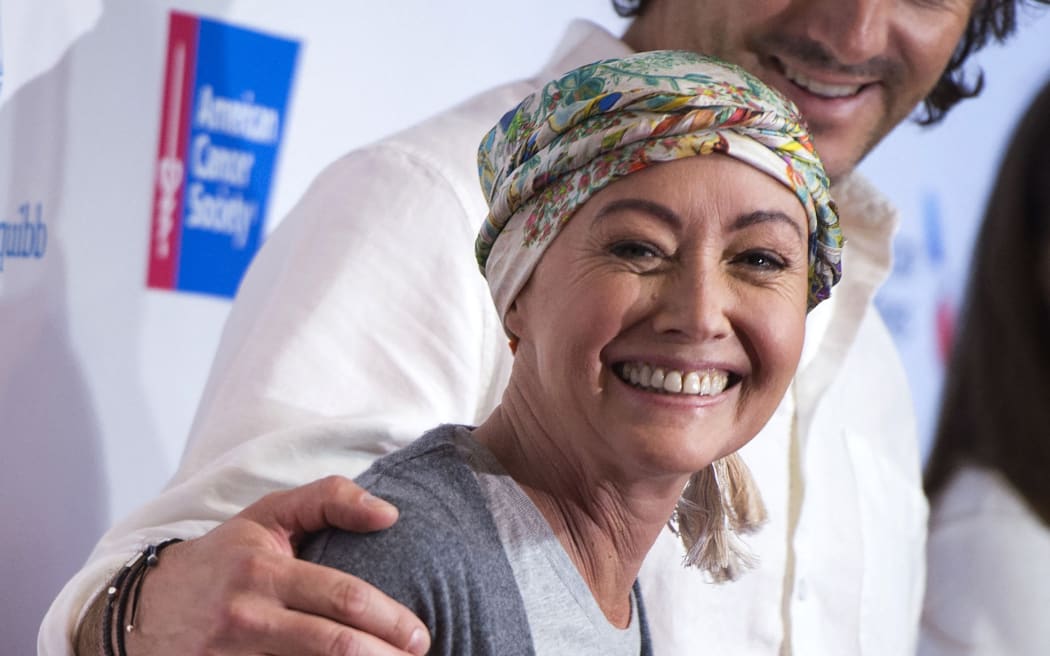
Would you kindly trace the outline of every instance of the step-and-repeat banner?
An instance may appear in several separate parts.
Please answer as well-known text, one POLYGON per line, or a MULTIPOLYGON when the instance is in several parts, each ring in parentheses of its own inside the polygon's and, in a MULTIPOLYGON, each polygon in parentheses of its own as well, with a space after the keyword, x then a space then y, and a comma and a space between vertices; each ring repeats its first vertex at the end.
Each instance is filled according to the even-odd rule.
MULTIPOLYGON (((495 83, 530 74, 545 60, 571 17, 592 18, 615 32, 624 28, 606 0, 536 0, 525 13, 515 3, 409 0, 394 3, 258 0, 0 0, 0 526, 0 581, 0 627, 5 653, 33 653, 37 625, 48 604, 108 524, 160 490, 177 463, 233 294, 252 255, 322 167, 353 147, 376 139, 495 83)), ((944 125, 928 131, 905 126, 864 163, 863 169, 899 203, 904 215, 894 276, 878 299, 905 355, 924 433, 929 435, 955 305, 966 274, 970 242, 1003 145, 1017 115, 1050 71, 1050 20, 1038 17, 1010 47, 981 57, 988 76, 984 97, 953 111, 944 125), (959 145, 977 138, 982 147, 960 154, 959 145)))

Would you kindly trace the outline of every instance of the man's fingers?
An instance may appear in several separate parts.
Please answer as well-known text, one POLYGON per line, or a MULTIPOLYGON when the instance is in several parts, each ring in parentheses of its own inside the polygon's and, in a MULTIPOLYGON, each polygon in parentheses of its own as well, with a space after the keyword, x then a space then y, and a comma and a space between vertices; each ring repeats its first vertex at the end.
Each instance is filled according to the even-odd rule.
POLYGON ((267 634, 267 641, 259 647, 261 652, 278 656, 420 656, 426 653, 426 646, 408 651, 397 648, 363 631, 341 625, 327 619, 285 609, 280 620, 280 628, 267 634))
POLYGON ((331 476, 300 487, 267 495, 241 512, 241 516, 256 522, 272 531, 277 531, 293 542, 301 535, 331 527, 357 532, 369 532, 387 528, 396 521, 397 511, 394 506, 373 496, 349 479, 339 476, 331 476))
MULTIPOLYGON (((374 636, 378 640, 415 654, 425 654, 430 645, 429 635, 424 624, 409 610, 363 580, 330 567, 297 560, 292 566, 285 569, 274 581, 277 596, 289 608, 306 614, 321 616, 330 620, 337 626, 344 625, 374 636)), ((334 639, 354 641, 361 640, 348 633, 338 633, 334 639)))
MULTIPOLYGON (((204 632, 201 653, 267 654, 273 656, 420 656, 426 652, 420 650, 406 651, 352 627, 345 626, 326 618, 307 614, 271 604, 271 600, 252 596, 242 596, 222 608, 221 612, 211 618, 214 623, 204 632)), ((138 653, 156 653, 151 650, 138 653)))
POLYGON ((249 546, 258 527, 242 517, 231 521, 202 538, 175 545, 165 552, 154 572, 143 581, 135 631, 128 635, 128 654, 263 653, 276 656, 304 654, 375 656, 425 654, 430 643, 425 627, 412 613, 363 581, 333 568, 294 559, 287 555, 238 544, 247 534, 249 546))

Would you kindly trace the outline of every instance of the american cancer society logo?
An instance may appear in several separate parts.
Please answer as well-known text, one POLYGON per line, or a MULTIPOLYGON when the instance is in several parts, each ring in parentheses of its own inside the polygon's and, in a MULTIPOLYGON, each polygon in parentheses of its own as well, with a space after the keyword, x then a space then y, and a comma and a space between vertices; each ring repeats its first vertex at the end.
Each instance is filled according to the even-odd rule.
POLYGON ((232 297, 260 243, 270 189, 299 48, 297 42, 177 12, 171 12, 153 208, 148 286, 232 297))

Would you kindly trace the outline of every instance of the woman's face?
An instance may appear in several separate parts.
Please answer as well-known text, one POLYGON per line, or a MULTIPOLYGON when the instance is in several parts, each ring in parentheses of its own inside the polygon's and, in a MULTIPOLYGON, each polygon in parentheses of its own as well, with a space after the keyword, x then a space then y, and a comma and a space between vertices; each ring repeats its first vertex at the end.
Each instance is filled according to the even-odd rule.
POLYGON ((802 205, 786 187, 764 173, 724 155, 705 155, 654 165, 609 185, 585 203, 552 243, 506 317, 507 327, 520 338, 513 377, 531 409, 562 449, 584 450, 588 462, 620 471, 620 475, 688 474, 739 448, 758 432, 777 407, 796 369, 802 346, 807 297, 807 221, 802 205))

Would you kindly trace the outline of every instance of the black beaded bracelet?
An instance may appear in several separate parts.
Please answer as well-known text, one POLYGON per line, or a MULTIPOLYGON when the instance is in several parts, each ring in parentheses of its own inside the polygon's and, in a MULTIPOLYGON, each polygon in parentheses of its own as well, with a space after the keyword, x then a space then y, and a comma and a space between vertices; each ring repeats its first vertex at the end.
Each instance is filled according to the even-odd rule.
POLYGON ((102 618, 102 645, 105 656, 126 656, 125 643, 125 635, 133 630, 141 587, 149 568, 156 566, 159 560, 159 555, 165 548, 183 540, 174 538, 149 546, 127 562, 112 580, 106 591, 107 599, 102 618), (129 594, 132 602, 130 618, 125 626, 125 616, 129 594), (116 622, 114 626, 114 611, 116 622))

